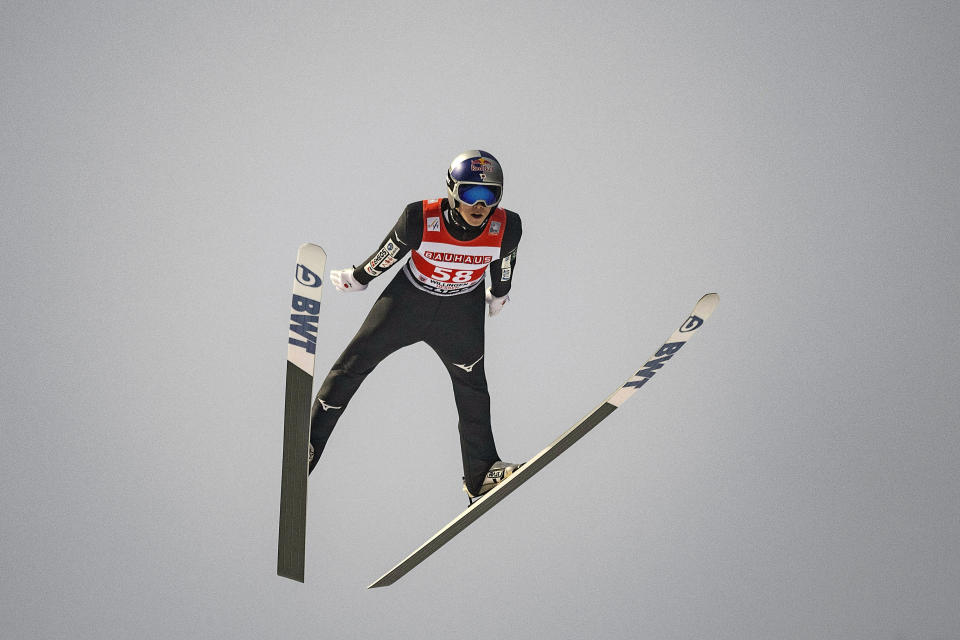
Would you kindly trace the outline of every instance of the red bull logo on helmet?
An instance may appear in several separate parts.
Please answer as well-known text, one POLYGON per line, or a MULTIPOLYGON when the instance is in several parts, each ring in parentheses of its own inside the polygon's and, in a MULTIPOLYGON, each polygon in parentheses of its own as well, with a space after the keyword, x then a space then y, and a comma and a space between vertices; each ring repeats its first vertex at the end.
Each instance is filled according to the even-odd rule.
POLYGON ((493 162, 489 159, 484 157, 478 158, 472 158, 471 163, 470 170, 474 172, 481 172, 485 171, 492 170, 493 166, 493 162))

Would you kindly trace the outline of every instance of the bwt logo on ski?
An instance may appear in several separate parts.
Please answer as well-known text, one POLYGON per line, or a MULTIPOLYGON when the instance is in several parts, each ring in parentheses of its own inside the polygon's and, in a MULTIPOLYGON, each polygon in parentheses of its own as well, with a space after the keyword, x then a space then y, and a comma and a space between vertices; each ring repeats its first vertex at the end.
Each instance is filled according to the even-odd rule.
POLYGON ((704 320, 695 315, 691 315, 684 324, 680 327, 679 332, 688 332, 693 331, 697 329, 703 324, 704 320))
POLYGON ((635 375, 642 379, 628 381, 623 387, 628 387, 639 388, 645 384, 686 342, 677 342, 671 343, 667 342, 654 355, 635 375))
POLYGON ((305 286, 313 288, 319 288, 322 284, 322 278, 320 277, 307 267, 298 263, 296 273, 296 280, 305 286))
MULTIPOLYGON (((320 302, 312 299, 294 294, 292 300, 291 307, 294 312, 291 317, 289 344, 303 348, 310 354, 315 354, 318 326, 320 302)), ((318 284, 306 286, 320 286, 318 284)), ((305 271, 312 274, 309 270, 305 271)))

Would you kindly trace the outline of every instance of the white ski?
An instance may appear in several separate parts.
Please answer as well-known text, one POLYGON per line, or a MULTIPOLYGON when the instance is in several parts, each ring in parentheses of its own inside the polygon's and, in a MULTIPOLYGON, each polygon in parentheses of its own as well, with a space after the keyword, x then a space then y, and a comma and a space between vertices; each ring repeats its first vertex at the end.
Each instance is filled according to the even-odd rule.
POLYGON ((431 555, 566 450, 620 406, 655 375, 679 350, 702 325, 715 309, 719 299, 717 293, 709 293, 700 299, 689 316, 684 322, 641 368, 613 393, 601 405, 489 492, 479 499, 410 555, 367 588, 381 587, 391 585, 431 555))
POLYGON ((303 583, 305 558, 305 537, 310 417, 320 303, 326 255, 321 247, 307 243, 299 247, 291 307, 288 344, 279 528, 277 574, 303 583))

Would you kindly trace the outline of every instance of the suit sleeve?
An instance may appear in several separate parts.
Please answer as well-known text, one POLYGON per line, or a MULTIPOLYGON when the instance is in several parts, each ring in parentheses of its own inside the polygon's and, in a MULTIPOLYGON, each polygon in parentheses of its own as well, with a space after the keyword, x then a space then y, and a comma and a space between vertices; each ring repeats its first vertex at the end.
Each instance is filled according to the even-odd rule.
POLYGON ((491 281, 491 292, 495 297, 504 297, 510 290, 516 266, 517 251, 522 232, 521 218, 514 212, 507 210, 507 219, 504 232, 504 239, 502 245, 501 258, 491 263, 489 270, 491 281))
POLYGON ((372 254, 359 266, 355 268, 353 274, 357 281, 365 285, 391 268, 413 249, 417 249, 422 241, 423 229, 423 207, 422 202, 413 202, 406 207, 394 226, 381 243, 378 249, 372 254))

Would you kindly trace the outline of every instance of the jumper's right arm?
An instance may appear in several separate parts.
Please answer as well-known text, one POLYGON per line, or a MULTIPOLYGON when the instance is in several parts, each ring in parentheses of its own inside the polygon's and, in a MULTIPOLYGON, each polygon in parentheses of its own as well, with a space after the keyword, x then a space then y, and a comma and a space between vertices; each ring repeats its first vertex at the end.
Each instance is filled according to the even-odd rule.
POLYGON ((422 240, 423 228, 423 211, 422 202, 413 202, 406 207, 394 226, 380 244, 377 250, 357 267, 331 272, 331 279, 338 289, 346 291, 364 289, 375 278, 381 275, 402 259, 410 250, 418 248, 422 240))

